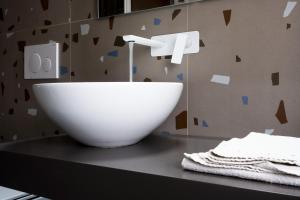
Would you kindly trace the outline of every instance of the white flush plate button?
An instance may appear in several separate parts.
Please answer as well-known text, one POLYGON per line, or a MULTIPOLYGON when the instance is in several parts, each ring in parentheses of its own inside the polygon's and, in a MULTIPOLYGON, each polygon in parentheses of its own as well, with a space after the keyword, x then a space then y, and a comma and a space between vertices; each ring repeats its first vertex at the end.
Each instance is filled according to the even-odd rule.
POLYGON ((42 67, 45 72, 49 72, 50 71, 52 67, 51 63, 51 59, 50 58, 47 58, 43 59, 42 67))
POLYGON ((31 55, 29 62, 30 71, 33 73, 36 73, 40 71, 41 67, 41 58, 39 54, 37 53, 35 53, 31 55))

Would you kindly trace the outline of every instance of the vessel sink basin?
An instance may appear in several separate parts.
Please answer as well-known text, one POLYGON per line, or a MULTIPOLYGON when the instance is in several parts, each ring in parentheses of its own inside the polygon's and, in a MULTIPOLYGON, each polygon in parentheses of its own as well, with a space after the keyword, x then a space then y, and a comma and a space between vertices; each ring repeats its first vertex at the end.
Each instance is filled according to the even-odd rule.
POLYGON ((130 145, 136 143, 145 137, 164 122, 175 107, 182 93, 183 83, 149 82, 82 82, 80 83, 51 83, 37 84, 33 85, 33 91, 39 103, 48 116, 72 137, 80 142, 90 146, 109 148, 130 145))

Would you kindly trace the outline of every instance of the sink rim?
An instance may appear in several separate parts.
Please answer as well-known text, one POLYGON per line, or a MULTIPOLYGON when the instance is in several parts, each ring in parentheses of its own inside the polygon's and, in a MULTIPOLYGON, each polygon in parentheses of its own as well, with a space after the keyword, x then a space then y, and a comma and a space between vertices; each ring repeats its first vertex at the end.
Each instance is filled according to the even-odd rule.
POLYGON ((105 85, 109 84, 114 85, 155 85, 162 84, 173 85, 171 84, 178 85, 183 85, 183 83, 181 82, 56 82, 52 83, 41 83, 33 84, 33 86, 44 86, 67 85, 82 85, 97 84, 101 84, 105 85))

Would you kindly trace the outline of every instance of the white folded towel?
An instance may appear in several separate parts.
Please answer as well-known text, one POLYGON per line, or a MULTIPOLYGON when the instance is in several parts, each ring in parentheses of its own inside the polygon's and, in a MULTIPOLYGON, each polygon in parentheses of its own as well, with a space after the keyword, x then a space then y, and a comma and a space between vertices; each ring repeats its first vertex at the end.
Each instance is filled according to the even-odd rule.
POLYGON ((221 142, 216 148, 204 153, 183 154, 187 157, 183 159, 182 164, 184 169, 192 170, 202 172, 233 176, 244 178, 253 179, 275 183, 300 186, 300 157, 298 153, 300 149, 300 139, 291 137, 279 136, 273 136, 253 132, 244 138, 240 139, 234 138, 228 141, 221 142))
POLYGON ((224 141, 217 146, 213 151, 213 153, 222 157, 233 158, 239 158, 253 160, 266 160, 274 162, 283 163, 294 164, 300 166, 300 138, 282 136, 268 135, 260 133, 252 132, 242 139, 234 138, 228 141, 224 141))
POLYGON ((300 178, 298 177, 286 175, 269 173, 263 172, 257 173, 257 172, 241 170, 237 169, 232 169, 220 168, 208 167, 204 165, 201 165, 186 158, 185 157, 182 161, 182 165, 184 169, 200 172, 214 174, 228 176, 237 177, 245 179, 249 179, 267 182, 294 186, 300 186, 300 178))

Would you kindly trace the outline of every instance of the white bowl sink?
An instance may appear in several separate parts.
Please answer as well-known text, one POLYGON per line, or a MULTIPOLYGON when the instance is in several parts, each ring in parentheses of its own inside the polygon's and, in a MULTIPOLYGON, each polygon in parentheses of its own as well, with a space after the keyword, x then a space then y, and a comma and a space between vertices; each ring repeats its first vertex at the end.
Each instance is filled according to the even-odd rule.
POLYGON ((38 102, 51 119, 64 129, 71 137, 87 145, 99 147, 116 147, 134 144, 149 134, 156 128, 165 121, 176 105, 182 93, 183 83, 145 82, 83 82, 81 83, 53 83, 37 84, 33 85, 33 90, 38 102))

